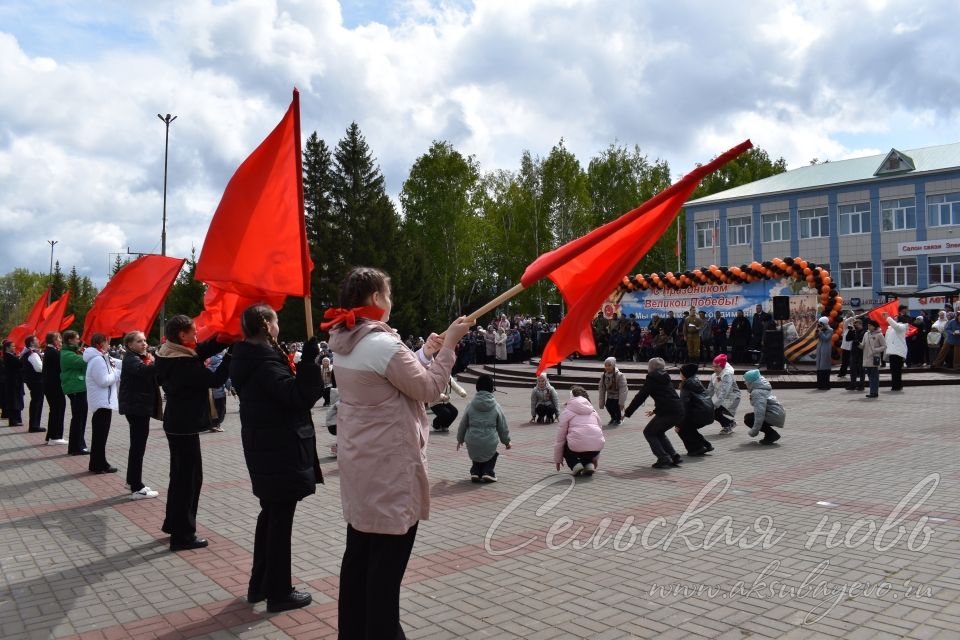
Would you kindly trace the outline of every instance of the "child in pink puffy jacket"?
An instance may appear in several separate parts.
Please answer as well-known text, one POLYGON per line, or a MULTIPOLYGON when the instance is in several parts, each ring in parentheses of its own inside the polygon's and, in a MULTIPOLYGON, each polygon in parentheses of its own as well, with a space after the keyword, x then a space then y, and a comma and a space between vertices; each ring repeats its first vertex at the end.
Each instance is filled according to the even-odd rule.
POLYGON ((560 415, 554 450, 554 459, 558 472, 564 459, 571 469, 574 476, 585 475, 592 475, 596 469, 600 452, 603 448, 605 440, 602 430, 600 417, 590 401, 587 392, 583 387, 576 386, 571 389, 571 396, 560 415))

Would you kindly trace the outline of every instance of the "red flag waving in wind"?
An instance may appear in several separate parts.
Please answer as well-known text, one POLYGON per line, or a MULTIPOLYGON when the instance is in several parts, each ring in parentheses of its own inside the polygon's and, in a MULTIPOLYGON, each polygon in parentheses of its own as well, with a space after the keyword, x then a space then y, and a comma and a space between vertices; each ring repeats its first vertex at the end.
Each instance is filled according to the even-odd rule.
POLYGON ((679 181, 630 212, 559 248, 541 256, 528 266, 520 281, 525 289, 546 276, 556 284, 569 308, 568 313, 546 346, 538 368, 538 374, 574 352, 588 355, 596 352, 590 323, 604 301, 627 273, 643 257, 666 230, 681 208, 705 176, 753 146, 748 139, 705 165, 696 168, 679 181))
MULTIPOLYGON (((883 317, 884 311, 890 318, 898 319, 900 300, 895 298, 894 300, 873 309, 867 312, 867 316, 879 323, 881 331, 886 332, 888 325, 886 318, 883 317)), ((912 323, 908 323, 906 334, 907 337, 914 335, 919 330, 912 323)))
POLYGON ((49 285, 34 304, 25 321, 11 330, 6 339, 13 342, 18 350, 24 346, 24 342, 27 336, 35 335, 36 326, 42 318, 44 310, 46 309, 50 290, 49 285))
POLYGON ((240 166, 229 182, 211 222, 197 266, 196 278, 209 284, 204 313, 197 317, 198 327, 202 323, 206 337, 220 331, 236 335, 230 327, 239 328, 239 315, 248 303, 263 301, 276 308, 289 295, 305 297, 310 295, 310 273, 313 267, 309 254, 304 224, 300 134, 299 93, 294 89, 293 101, 280 123, 240 166))
POLYGON ((134 260, 116 272, 96 298, 85 319, 82 338, 87 344, 94 333, 102 333, 110 338, 121 337, 131 331, 149 332, 163 302, 185 262, 185 259, 156 255, 147 255, 134 260))
MULTIPOLYGON (((56 332, 61 331, 67 318, 66 309, 71 293, 69 289, 67 292, 44 309, 42 316, 35 329, 36 334, 42 341, 47 333, 56 332)), ((72 322, 72 316, 69 316, 70 321, 72 322)))

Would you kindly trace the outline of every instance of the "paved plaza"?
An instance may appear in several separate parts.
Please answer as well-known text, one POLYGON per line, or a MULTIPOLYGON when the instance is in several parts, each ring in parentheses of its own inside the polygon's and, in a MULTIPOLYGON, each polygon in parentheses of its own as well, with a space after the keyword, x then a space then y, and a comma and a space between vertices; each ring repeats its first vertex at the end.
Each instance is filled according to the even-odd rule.
MULTIPOLYGON (((608 432, 597 475, 575 480, 552 465, 553 425, 529 425, 529 391, 513 388, 497 395, 510 421, 513 449, 501 453, 497 484, 471 485, 466 451, 455 452, 455 432, 430 436, 431 519, 421 524, 402 595, 402 622, 409 638, 847 638, 958 638, 960 614, 960 388, 948 386, 913 387, 870 401, 851 391, 780 390, 788 416, 781 442, 771 447, 759 446, 740 425, 732 436, 719 436, 716 424, 704 431, 717 450, 709 458, 687 458, 681 469, 657 470, 641 430, 647 419, 640 413, 608 432)), ((44 436, 0 426, 0 638, 335 638, 338 577, 346 526, 341 517, 337 460, 328 456, 332 436, 317 429, 326 484, 297 507, 293 547, 295 584, 313 593, 313 606, 276 616, 244 601, 258 507, 243 463, 236 399, 230 399, 224 433, 203 435, 204 475, 197 534, 210 538, 210 548, 173 554, 160 530, 166 493, 168 454, 160 423, 153 421, 145 464, 144 481, 161 493, 159 500, 130 501, 123 484, 128 440, 126 419, 114 413, 107 459, 121 470, 117 475, 88 475, 86 457, 67 457, 64 447, 42 446, 44 436)))

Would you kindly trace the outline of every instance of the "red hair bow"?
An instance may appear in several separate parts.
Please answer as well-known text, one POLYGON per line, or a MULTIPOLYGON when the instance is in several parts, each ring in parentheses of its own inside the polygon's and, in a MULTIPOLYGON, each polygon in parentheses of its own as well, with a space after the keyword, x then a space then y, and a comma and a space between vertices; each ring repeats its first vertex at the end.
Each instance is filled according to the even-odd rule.
POLYGON ((320 324, 320 330, 326 331, 335 326, 342 323, 349 329, 353 329, 356 323, 356 318, 360 317, 378 321, 384 316, 384 310, 378 307, 372 306, 365 306, 348 309, 340 308, 330 308, 325 311, 324 317, 327 321, 320 324))

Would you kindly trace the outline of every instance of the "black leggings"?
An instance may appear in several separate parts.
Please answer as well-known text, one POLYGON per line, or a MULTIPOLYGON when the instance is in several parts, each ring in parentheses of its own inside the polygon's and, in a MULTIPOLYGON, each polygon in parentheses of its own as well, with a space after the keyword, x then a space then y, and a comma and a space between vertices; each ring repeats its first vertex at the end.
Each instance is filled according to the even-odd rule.
POLYGON ((666 434, 670 429, 682 421, 682 416, 660 415, 654 415, 643 431, 644 436, 647 440, 653 454, 660 460, 670 459, 676 452, 666 434))

